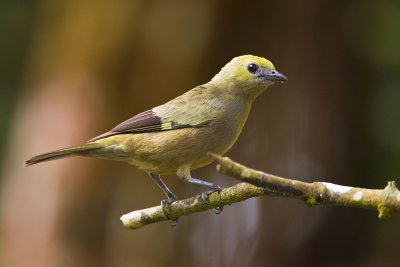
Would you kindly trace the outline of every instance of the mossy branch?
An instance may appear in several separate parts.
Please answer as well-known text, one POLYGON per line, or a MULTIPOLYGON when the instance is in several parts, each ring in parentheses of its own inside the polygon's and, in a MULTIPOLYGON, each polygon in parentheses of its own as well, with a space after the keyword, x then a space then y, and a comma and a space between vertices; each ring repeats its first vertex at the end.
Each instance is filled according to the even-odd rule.
POLYGON ((254 197, 265 195, 300 199, 305 201, 309 205, 330 205, 377 210, 380 218, 388 218, 395 213, 400 212, 400 192, 397 188, 394 181, 390 182, 384 189, 369 189, 345 186, 324 182, 318 182, 308 183, 276 176, 252 169, 235 162, 226 157, 223 157, 209 152, 209 156, 213 158, 217 163, 217 170, 223 174, 237 179, 246 183, 240 183, 228 188, 224 188, 221 192, 215 192, 209 195, 209 201, 204 202, 200 195, 186 199, 177 201, 168 206, 167 211, 167 216, 162 210, 161 206, 157 206, 141 210, 136 210, 122 216, 121 221, 126 228, 132 229, 136 229, 149 224, 176 218, 193 213, 207 210, 239 202, 254 197))

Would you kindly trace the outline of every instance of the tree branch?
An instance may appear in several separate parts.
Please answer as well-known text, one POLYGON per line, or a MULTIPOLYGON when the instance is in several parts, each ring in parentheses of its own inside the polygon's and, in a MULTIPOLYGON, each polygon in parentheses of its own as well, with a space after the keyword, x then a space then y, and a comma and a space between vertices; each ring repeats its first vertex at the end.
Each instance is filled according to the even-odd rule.
POLYGON ((265 195, 302 199, 310 206, 317 205, 329 205, 368 209, 379 211, 379 218, 388 218, 395 213, 400 212, 400 191, 397 189, 394 181, 390 182, 384 189, 369 189, 345 186, 324 182, 318 182, 308 183, 276 176, 251 169, 233 161, 227 157, 223 157, 209 152, 209 156, 213 158, 217 163, 217 170, 223 174, 237 179, 246 183, 240 183, 228 188, 224 188, 221 192, 215 192, 209 195, 209 201, 204 202, 200 195, 186 199, 174 202, 167 207, 167 216, 162 210, 161 206, 157 206, 141 210, 136 210, 122 216, 121 221, 126 228, 132 229, 136 229, 149 224, 176 218, 193 213, 207 210, 222 206, 229 205, 254 197, 265 195))

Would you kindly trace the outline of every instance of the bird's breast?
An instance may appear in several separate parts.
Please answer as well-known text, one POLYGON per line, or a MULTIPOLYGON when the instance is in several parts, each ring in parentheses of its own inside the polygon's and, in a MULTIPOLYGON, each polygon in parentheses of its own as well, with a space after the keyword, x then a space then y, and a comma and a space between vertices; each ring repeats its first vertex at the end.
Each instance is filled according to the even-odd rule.
POLYGON ((251 103, 233 103, 225 109, 223 113, 221 113, 221 117, 217 118, 210 126, 211 128, 215 129, 215 134, 217 137, 221 146, 222 147, 218 147, 219 152, 223 154, 227 152, 232 146, 236 141, 240 134, 244 126, 250 111, 251 107, 251 103))

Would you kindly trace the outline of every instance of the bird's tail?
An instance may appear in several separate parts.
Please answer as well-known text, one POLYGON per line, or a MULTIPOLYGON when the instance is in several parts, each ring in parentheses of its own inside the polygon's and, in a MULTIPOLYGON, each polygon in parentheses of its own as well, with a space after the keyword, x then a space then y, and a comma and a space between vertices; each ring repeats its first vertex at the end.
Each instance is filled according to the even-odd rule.
POLYGON ((88 143, 81 146, 66 148, 49 152, 35 156, 25 161, 24 164, 25 167, 46 161, 54 160, 67 157, 81 155, 79 156, 84 156, 89 154, 94 150, 96 150, 104 147, 102 145, 98 143, 88 143))

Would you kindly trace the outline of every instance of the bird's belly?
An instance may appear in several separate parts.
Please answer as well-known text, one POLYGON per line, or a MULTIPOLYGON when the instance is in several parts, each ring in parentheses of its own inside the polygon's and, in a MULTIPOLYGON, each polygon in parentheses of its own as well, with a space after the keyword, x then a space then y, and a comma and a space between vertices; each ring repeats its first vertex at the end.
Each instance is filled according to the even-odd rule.
POLYGON ((209 164, 213 161, 205 154, 210 151, 217 153, 221 153, 226 152, 223 145, 224 141, 218 140, 213 140, 216 138, 210 135, 211 129, 203 128, 188 128, 183 129, 154 133, 143 134, 140 136, 133 136, 131 143, 129 146, 131 151, 128 162, 144 170, 160 174, 165 174, 176 173, 179 167, 186 165, 190 165, 192 170, 209 164))
POLYGON ((150 133, 132 134, 119 135, 103 139, 103 142, 108 141, 107 148, 97 157, 112 159, 106 154, 116 155, 116 150, 119 158, 112 158, 115 160, 125 160, 143 170, 159 174, 171 174, 176 173, 177 169, 184 165, 189 165, 193 169, 202 167, 211 163, 213 161, 205 154, 212 152, 220 154, 224 154, 231 146, 233 142, 230 137, 223 133, 216 134, 215 129, 205 127, 201 128, 189 128, 167 131, 150 133), (224 137, 220 139, 220 134, 224 137))

